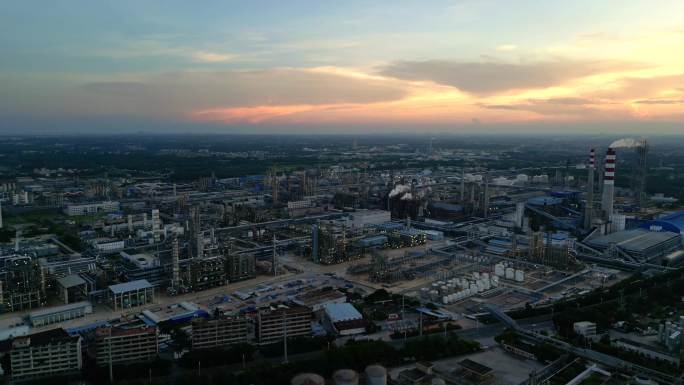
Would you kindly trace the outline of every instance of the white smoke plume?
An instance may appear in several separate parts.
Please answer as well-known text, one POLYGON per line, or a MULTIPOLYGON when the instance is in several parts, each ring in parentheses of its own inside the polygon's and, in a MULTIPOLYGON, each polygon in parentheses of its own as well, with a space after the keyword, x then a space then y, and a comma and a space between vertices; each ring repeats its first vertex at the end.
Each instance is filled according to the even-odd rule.
POLYGON ((640 147, 644 146, 646 142, 645 139, 624 138, 615 141, 608 147, 613 148, 633 148, 640 147))

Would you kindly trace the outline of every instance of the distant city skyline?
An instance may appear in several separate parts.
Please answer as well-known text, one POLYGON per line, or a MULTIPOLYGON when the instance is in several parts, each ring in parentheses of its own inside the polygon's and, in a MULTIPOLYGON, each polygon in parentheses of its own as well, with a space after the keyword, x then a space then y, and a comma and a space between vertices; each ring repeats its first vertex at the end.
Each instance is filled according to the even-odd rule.
POLYGON ((133 1, 102 2, 68 1, 51 4, 29 0, 9 0, 0 5, 0 134, 33 133, 73 133, 94 134, 128 132, 173 133, 308 133, 437 132, 512 133, 519 132, 681 134, 684 111, 684 1, 599 1, 546 2, 538 1, 352 1, 348 2, 276 1, 233 2, 133 1))

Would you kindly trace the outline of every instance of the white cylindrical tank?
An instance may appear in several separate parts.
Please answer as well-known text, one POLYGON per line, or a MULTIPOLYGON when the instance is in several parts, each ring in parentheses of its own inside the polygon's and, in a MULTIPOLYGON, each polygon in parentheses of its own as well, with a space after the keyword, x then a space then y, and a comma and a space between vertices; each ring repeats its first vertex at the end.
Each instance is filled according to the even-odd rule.
POLYGON ((505 275, 505 269, 503 264, 499 263, 498 262, 495 266, 494 274, 497 276, 501 277, 505 275))
POLYGON ((489 280, 490 278, 490 274, 485 272, 486 273, 482 273, 481 278, 484 280, 489 280))
POLYGON ((366 385, 387 385, 387 371, 385 367, 378 365, 370 365, 365 368, 366 380, 366 385))
POLYGON ((477 284, 473 283, 471 283, 470 286, 470 291, 472 294, 476 294, 478 291, 477 284))
POLYGON ((448 304, 449 302, 448 296, 443 296, 442 299, 442 303, 444 304, 448 304))
POLYGON ((493 276, 495 277, 492 277, 491 283, 493 287, 498 287, 499 283, 499 277, 497 276, 493 276))
POLYGON ((325 385, 325 379, 319 375, 314 373, 302 373, 297 375, 291 379, 291 385, 325 385))
POLYGON ((505 278, 511 280, 513 280, 515 276, 515 271, 513 268, 509 267, 505 269, 505 278))
POLYGON ((489 279, 485 280, 483 280, 484 286, 484 290, 490 290, 491 288, 491 283, 489 279))
POLYGON ((332 377, 335 385, 358 385, 359 381, 359 377, 357 372, 353 370, 349 369, 341 369, 334 372, 332 377))
POLYGON ((515 273, 515 281, 518 282, 523 282, 524 280, 524 271, 522 270, 516 270, 515 273))

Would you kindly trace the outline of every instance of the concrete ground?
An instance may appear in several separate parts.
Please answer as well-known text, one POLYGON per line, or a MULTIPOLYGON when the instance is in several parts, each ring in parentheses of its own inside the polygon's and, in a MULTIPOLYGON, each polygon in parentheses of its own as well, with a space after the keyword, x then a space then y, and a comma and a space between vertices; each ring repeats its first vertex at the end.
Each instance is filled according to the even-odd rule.
MULTIPOLYGON (((469 359, 494 369, 493 375, 500 384, 505 385, 517 385, 529 377, 529 373, 534 370, 539 370, 545 366, 538 361, 528 360, 510 354, 497 345, 488 348, 481 352, 435 361, 434 363, 436 371, 451 372, 457 367, 457 363, 465 359, 469 359)), ((410 365, 388 369, 388 373, 392 378, 396 379, 401 371, 415 367, 410 365)))

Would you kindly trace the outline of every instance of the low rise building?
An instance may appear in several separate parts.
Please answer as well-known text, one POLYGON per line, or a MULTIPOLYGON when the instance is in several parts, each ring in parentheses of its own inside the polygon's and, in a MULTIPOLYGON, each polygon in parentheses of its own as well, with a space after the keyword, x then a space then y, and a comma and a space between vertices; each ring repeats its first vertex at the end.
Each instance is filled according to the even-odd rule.
POLYGON ((679 367, 680 363, 680 360, 678 356, 674 356, 656 347, 639 342, 623 338, 619 338, 611 341, 611 344, 616 347, 624 350, 633 352, 657 361, 664 361, 676 366, 679 367))
POLYGON ((33 327, 37 327, 49 325, 73 319, 84 317, 93 312, 92 306, 91 302, 83 301, 81 302, 73 303, 60 306, 42 309, 29 313, 28 319, 33 327))
POLYGON ((102 201, 104 202, 99 202, 79 204, 71 204, 67 206, 64 210, 65 214, 69 216, 75 216, 94 215, 100 213, 106 213, 115 212, 120 210, 120 203, 116 201, 102 201))
POLYGON ((58 328, 39 333, 15 338, 12 342, 10 353, 11 377, 12 381, 17 382, 32 381, 40 378, 69 375, 79 372, 82 368, 81 336, 70 336, 64 329, 58 328))
POLYGON ((328 305, 333 304, 346 303, 347 299, 346 295, 337 290, 328 290, 323 289, 319 290, 313 290, 300 295, 294 298, 293 302, 299 305, 311 308, 314 313, 321 311, 328 305))
POLYGON ((584 337, 585 338, 592 339, 596 337, 596 324, 592 322, 586 321, 580 321, 582 322, 577 322, 573 324, 573 328, 575 333, 584 337))
POLYGON ((366 323, 361 314, 352 304, 346 303, 339 303, 335 304, 329 304, 324 307, 324 315, 325 321, 329 328, 335 333, 339 335, 350 335, 361 334, 365 332, 366 323))

